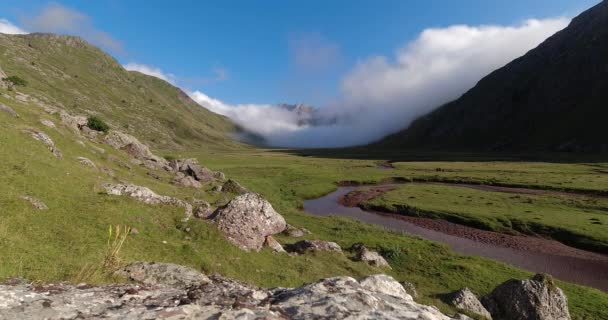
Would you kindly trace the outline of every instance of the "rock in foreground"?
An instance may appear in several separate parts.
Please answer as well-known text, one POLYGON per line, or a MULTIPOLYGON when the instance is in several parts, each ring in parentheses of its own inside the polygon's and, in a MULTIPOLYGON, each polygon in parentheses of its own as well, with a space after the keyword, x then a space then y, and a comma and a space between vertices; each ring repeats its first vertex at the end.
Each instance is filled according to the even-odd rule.
POLYGON ((351 277, 338 277, 325 279, 299 288, 267 290, 218 276, 206 276, 188 268, 165 263, 134 263, 123 270, 129 278, 140 281, 144 284, 125 284, 94 287, 83 285, 59 284, 39 285, 17 282, 13 285, 0 285, 0 319, 147 319, 374 319, 447 320, 452 319, 439 312, 436 308, 416 303, 406 294, 398 282, 389 276, 381 275, 371 276, 359 282, 351 277))
POLYGON ((270 203, 257 194, 253 193, 247 193, 236 197, 223 207, 218 209, 214 214, 214 220, 217 224, 219 230, 223 232, 227 239, 244 250, 253 250, 258 251, 262 248, 267 236, 273 235, 282 232, 286 227, 286 223, 283 217, 275 211, 270 203))
POLYGON ((488 319, 492 319, 490 314, 482 304, 474 293, 468 288, 463 288, 452 293, 447 296, 447 302, 457 308, 480 315, 488 319))
POLYGON ((495 288, 490 294, 482 298, 482 303, 491 314, 494 320, 570 320, 567 298, 561 289, 556 286, 551 278, 547 275, 537 274, 531 279, 522 280, 516 279, 509 280, 495 288))

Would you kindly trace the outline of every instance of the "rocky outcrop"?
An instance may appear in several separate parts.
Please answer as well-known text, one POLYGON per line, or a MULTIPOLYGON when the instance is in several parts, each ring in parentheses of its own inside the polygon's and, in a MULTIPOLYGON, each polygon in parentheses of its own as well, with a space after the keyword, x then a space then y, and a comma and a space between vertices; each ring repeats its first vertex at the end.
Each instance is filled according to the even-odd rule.
POLYGON ((286 250, 289 252, 303 254, 307 252, 314 251, 339 252, 343 252, 341 248, 337 243, 333 242, 318 240, 302 240, 290 245, 286 246, 286 250))
POLYGON ((220 231, 222 231, 228 240, 242 249, 259 251, 262 247, 267 236, 282 232, 286 227, 286 223, 283 217, 275 211, 270 203, 257 194, 253 193, 247 193, 236 197, 225 206, 219 209, 214 213, 213 218, 220 231))
POLYGON ((275 239, 271 236, 267 236, 263 246, 271 248, 275 253, 284 253, 286 252, 282 245, 275 239))
POLYGON ((104 138, 104 142, 116 149, 125 151, 130 155, 135 158, 143 161, 145 166, 151 169, 158 169, 163 168, 169 170, 169 162, 163 158, 157 156, 152 153, 147 146, 134 137, 116 130, 111 130, 104 138))
POLYGON ((484 317, 487 319, 492 319, 492 317, 486 308, 482 304, 474 293, 468 288, 463 288, 456 291, 446 295, 445 299, 447 303, 459 309, 479 315, 484 317))
POLYGON ((58 158, 62 158, 63 156, 62 152, 56 147, 52 139, 47 135, 44 132, 32 130, 28 132, 30 133, 30 135, 36 140, 40 141, 46 145, 48 149, 52 152, 54 156, 58 158))
POLYGON ((193 213, 192 205, 182 200, 166 196, 162 196, 157 194, 148 188, 129 184, 104 184, 103 187, 108 195, 128 196, 146 204, 168 204, 183 207, 185 210, 186 219, 190 218, 193 213))
POLYGON ((495 288, 489 295, 483 297, 481 301, 485 307, 490 313, 495 320, 570 320, 567 298, 561 289, 557 287, 550 276, 538 274, 531 279, 524 280, 514 279, 509 280, 495 288))
POLYGON ((196 159, 179 159, 175 160, 170 160, 169 165, 170 170, 176 172, 176 179, 181 180, 185 179, 182 177, 190 177, 189 181, 193 180, 198 181, 200 185, 205 184, 211 183, 216 179, 224 179, 224 174, 220 172, 215 172, 207 168, 200 165, 196 159))
POLYGON ((47 127, 52 129, 56 128, 55 124, 50 120, 46 119, 40 119, 40 123, 47 127))
POLYGON ((355 261, 362 261, 367 263, 373 266, 391 268, 389 263, 384 259, 384 257, 377 252, 369 249, 364 246, 364 245, 360 243, 353 245, 352 249, 356 254, 355 261))
POLYGON ((11 108, 10 107, 5 105, 1 103, 0 104, 0 112, 3 112, 8 114, 12 116, 13 117, 18 118, 19 116, 19 114, 11 108))
POLYGON ((232 179, 230 179, 222 185, 222 192, 228 193, 239 194, 244 194, 249 192, 246 188, 242 186, 236 181, 232 179))
POLYGON ((202 184, 191 176, 188 176, 180 172, 178 172, 172 181, 172 184, 184 187, 197 188, 197 189, 202 187, 202 184))
POLYGON ((298 288, 267 290, 219 276, 206 276, 192 269, 171 264, 137 262, 123 268, 116 273, 139 284, 118 284, 102 286, 74 285, 66 283, 50 284, 30 284, 22 280, 14 281, 7 285, 0 285, 0 319, 46 319, 50 320, 67 319, 333 319, 404 319, 447 320, 452 319, 439 312, 436 308, 416 303, 393 278, 385 275, 374 275, 359 281, 349 277, 337 277, 325 279, 298 288))
POLYGON ((308 230, 304 228, 297 228, 293 226, 288 224, 287 227, 283 233, 285 235, 292 237, 301 237, 307 235, 312 233, 308 230))
POLYGON ((83 116, 73 116, 63 110, 59 112, 59 113, 61 121, 64 125, 76 133, 80 133, 80 131, 87 123, 88 122, 87 117, 83 116))
POLYGON ((23 195, 25 196, 21 196, 21 200, 22 199, 26 201, 35 208, 39 210, 47 210, 48 208, 46 204, 40 200, 36 198, 29 196, 23 195))

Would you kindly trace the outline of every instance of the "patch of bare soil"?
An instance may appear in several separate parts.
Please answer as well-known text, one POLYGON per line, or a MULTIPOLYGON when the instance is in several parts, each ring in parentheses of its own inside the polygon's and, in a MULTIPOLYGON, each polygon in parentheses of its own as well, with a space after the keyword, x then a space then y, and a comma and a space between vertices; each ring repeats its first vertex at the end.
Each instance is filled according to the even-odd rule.
POLYGON ((378 186, 380 187, 367 188, 369 189, 356 190, 348 193, 343 196, 339 197, 338 202, 342 205, 348 207, 356 207, 360 204, 368 201, 387 192, 395 189, 395 186, 378 186))

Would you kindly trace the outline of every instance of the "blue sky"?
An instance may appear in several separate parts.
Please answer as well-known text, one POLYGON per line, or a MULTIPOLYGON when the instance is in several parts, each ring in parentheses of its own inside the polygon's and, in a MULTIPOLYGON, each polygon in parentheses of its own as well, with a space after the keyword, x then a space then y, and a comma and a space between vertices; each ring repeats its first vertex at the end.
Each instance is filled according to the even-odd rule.
MULTIPOLYGON (((113 53, 122 63, 135 62, 157 67, 176 76, 179 84, 193 90, 197 89, 228 103, 258 103, 301 102, 322 105, 333 98, 339 90, 341 78, 359 61, 374 55, 390 55, 416 37, 421 30, 431 27, 443 27, 455 24, 479 25, 484 24, 511 25, 526 19, 574 15, 598 2, 597 0, 521 0, 499 1, 476 0, 456 1, 443 0, 407 1, 325 1, 286 1, 282 0, 252 1, 123 1, 114 0, 67 1, 53 2, 88 15, 97 29, 102 30, 121 43, 123 51, 113 53), (327 46, 326 57, 322 55, 302 64, 298 62, 293 51, 298 45, 320 50, 327 46), (226 74, 222 77, 217 74, 220 70, 226 74)), ((3 0, 0 16, 18 25, 25 19, 41 11, 52 2, 45 1, 3 0)))

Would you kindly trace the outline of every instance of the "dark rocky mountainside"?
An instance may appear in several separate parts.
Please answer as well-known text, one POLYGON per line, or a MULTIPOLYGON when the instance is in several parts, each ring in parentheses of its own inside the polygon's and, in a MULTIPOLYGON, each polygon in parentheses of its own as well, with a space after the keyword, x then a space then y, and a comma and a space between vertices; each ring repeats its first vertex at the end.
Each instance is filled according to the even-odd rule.
POLYGON ((568 27, 552 36, 536 48, 484 78, 473 88, 458 99, 417 120, 407 129, 392 135, 379 142, 375 146, 433 149, 518 151, 541 151, 608 152, 607 130, 604 123, 608 115, 608 28, 608 2, 604 1, 574 19, 568 27))

